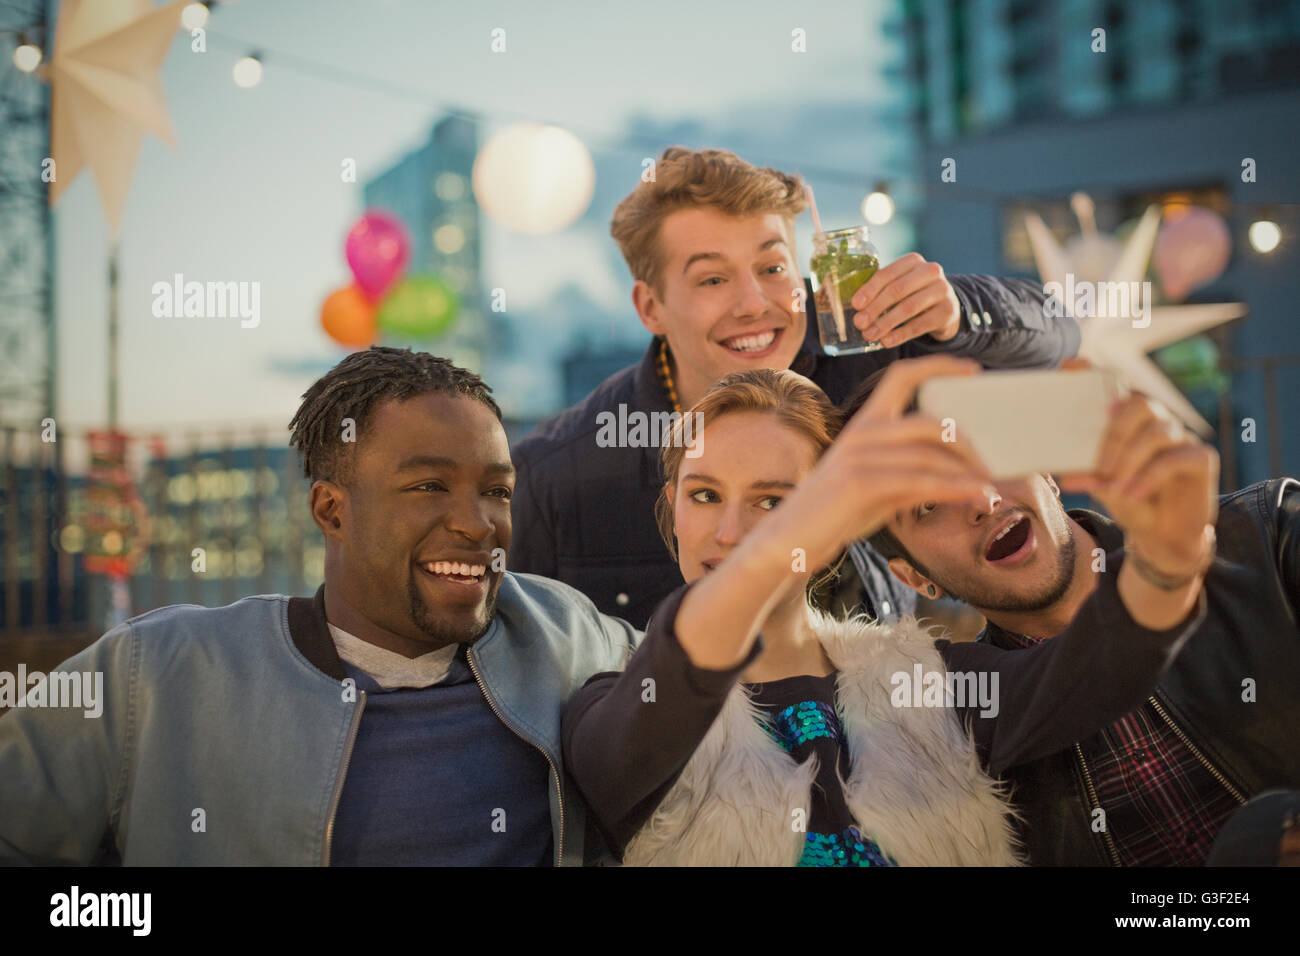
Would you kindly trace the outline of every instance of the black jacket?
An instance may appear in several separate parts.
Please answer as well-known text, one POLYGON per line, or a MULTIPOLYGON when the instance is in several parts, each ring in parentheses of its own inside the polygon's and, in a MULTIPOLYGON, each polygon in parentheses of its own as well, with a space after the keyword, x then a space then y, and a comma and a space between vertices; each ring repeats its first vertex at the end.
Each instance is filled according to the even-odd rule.
MULTIPOLYGON (((601 411, 617 413, 621 404, 630 412, 669 414, 670 410, 655 369, 657 342, 652 342, 641 362, 607 378, 586 399, 542 423, 513 448, 518 476, 512 507, 514 535, 508 564, 512 571, 534 573, 558 579, 585 593, 603 613, 620 616, 641 629, 656 606, 683 581, 661 538, 652 512, 662 484, 659 447, 598 447, 596 439, 601 411)), ((1042 287, 1029 281, 978 276, 949 276, 961 306, 963 325, 951 341, 939 343, 927 335, 889 350, 832 358, 820 351, 814 314, 809 317, 805 341, 791 368, 822 386, 833 403, 841 404, 865 377, 896 359, 940 352, 968 355, 993 368, 1051 367, 1078 350, 1079 330, 1073 319, 1044 317, 1042 287)), ((866 544, 853 553, 854 565, 870 564, 868 593, 874 605, 864 609, 883 617, 914 611, 916 595, 889 574, 885 560, 866 544)), ((806 302, 814 302, 810 285, 806 302)))
MULTIPOLYGON (((1269 788, 1300 789, 1300 567, 1300 481, 1277 478, 1220 498, 1217 557, 1205 580, 1206 617, 1158 681, 1152 698, 1242 803, 1269 788), (1248 699, 1246 680, 1253 681, 1253 701, 1248 699)), ((1034 865, 1108 865, 1118 861, 1107 834, 1092 831, 1090 787, 1083 767, 1104 747, 1100 732, 1080 740, 1077 745, 1009 770, 1002 776, 1014 785, 1013 799, 1025 818, 1021 836, 1034 865)), ((1108 570, 1117 573, 1122 561, 1123 532, 1110 520, 1089 511, 1073 511, 1071 515, 1093 535, 1107 554, 1108 570)), ((977 640, 1010 650, 1020 647, 992 624, 977 640)))

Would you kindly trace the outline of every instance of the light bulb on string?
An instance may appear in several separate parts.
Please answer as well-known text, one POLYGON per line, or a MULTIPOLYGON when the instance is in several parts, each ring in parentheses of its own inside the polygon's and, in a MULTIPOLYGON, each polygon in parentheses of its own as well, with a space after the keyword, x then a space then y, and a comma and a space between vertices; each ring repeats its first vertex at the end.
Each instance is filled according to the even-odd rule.
POLYGON ((1248 238, 1253 248, 1258 252, 1267 254, 1272 252, 1279 245, 1281 237, 1281 231, 1277 223, 1269 220, 1258 220, 1251 223, 1248 230, 1248 238))
POLYGON ((182 26, 187 30, 203 29, 207 25, 209 17, 209 5, 201 2, 192 2, 182 9, 180 18, 182 26))
POLYGON ((43 53, 40 47, 28 42, 23 42, 13 51, 13 63, 18 70, 27 73, 35 71, 42 61, 43 53))
POLYGON ((237 61, 232 70, 232 77, 236 85, 242 88, 249 89, 257 86, 261 82, 263 75, 263 65, 257 54, 250 54, 237 61))
POLYGON ((887 191, 886 184, 882 182, 877 184, 873 192, 866 197, 862 204, 862 213, 867 222, 876 225, 883 225, 892 219, 895 209, 894 203, 887 191))

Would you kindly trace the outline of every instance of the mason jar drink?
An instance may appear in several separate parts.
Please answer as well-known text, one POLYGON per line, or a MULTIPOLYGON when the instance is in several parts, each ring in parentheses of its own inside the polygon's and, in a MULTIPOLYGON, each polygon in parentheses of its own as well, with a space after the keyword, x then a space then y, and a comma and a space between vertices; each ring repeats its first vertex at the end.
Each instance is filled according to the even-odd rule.
POLYGON ((816 310, 820 340, 824 351, 833 356, 873 351, 884 347, 878 342, 867 342, 853 322, 855 311, 850 304, 854 294, 879 268, 878 252, 869 240, 867 227, 860 226, 814 234, 814 253, 810 264, 815 282, 814 302, 816 310))

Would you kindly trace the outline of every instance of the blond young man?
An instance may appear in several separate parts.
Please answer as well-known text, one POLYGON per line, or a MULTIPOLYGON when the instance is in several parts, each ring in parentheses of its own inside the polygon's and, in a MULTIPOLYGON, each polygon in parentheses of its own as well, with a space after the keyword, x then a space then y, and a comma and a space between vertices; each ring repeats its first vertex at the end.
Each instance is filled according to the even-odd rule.
MULTIPOLYGON (((655 182, 641 182, 617 207, 610 227, 633 276, 632 303, 652 339, 641 362, 612 375, 580 403, 543 422, 513 450, 520 477, 512 506, 515 535, 509 559, 510 569, 554 577, 585 592, 601 610, 643 626, 654 607, 681 582, 679 571, 658 535, 653 507, 661 485, 658 446, 667 417, 693 405, 715 381, 732 372, 754 368, 793 369, 815 381, 838 404, 868 376, 899 358, 939 352, 973 357, 989 368, 1051 367, 1077 351, 1080 335, 1072 319, 1044 316, 1042 289, 1029 281, 978 276, 947 276, 940 266, 912 252, 881 268, 854 296, 855 323, 884 350, 831 358, 819 349, 811 288, 801 276, 793 222, 806 206, 799 176, 753 166, 729 151, 668 148, 657 161, 655 182)), ((890 576, 885 562, 865 547, 853 553, 866 611, 885 619, 915 608, 915 595, 890 576)))

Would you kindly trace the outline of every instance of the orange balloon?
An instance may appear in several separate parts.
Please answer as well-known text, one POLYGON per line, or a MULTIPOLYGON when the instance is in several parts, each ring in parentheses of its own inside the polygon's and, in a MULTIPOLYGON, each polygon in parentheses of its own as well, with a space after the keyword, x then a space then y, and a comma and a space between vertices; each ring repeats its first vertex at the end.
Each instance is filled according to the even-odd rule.
POLYGON ((354 284, 336 290, 327 297, 321 307, 321 323, 326 333, 340 345, 352 347, 364 347, 374 342, 377 333, 374 308, 359 287, 354 284))

